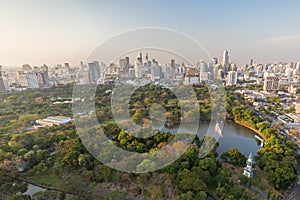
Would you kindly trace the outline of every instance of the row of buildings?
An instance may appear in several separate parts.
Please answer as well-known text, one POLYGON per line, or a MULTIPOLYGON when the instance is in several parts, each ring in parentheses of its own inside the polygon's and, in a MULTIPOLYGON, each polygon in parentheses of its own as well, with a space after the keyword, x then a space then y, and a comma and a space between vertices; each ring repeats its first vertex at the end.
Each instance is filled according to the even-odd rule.
POLYGON ((161 84, 170 84, 183 83, 188 84, 205 83, 209 83, 213 80, 218 80, 223 81, 225 85, 231 86, 247 82, 254 82, 257 84, 263 84, 264 91, 277 91, 282 86, 299 84, 300 78, 300 63, 285 63, 263 64, 257 64, 251 60, 249 64, 237 67, 235 63, 231 61, 227 50, 225 50, 219 63, 218 58, 214 58, 208 62, 201 60, 194 66, 179 62, 172 58, 168 64, 160 64, 157 60, 149 58, 149 54, 138 53, 137 57, 131 63, 129 57, 120 58, 117 63, 111 63, 108 65, 102 62, 94 61, 86 64, 81 62, 79 67, 72 67, 67 63, 50 68, 45 65, 38 67, 32 67, 28 65, 23 65, 21 70, 14 72, 5 72, 0 67, 0 92, 12 88, 43 88, 53 85, 70 83, 75 81, 79 84, 98 84, 123 83, 127 81, 136 82, 144 82, 142 81, 155 82, 161 84))

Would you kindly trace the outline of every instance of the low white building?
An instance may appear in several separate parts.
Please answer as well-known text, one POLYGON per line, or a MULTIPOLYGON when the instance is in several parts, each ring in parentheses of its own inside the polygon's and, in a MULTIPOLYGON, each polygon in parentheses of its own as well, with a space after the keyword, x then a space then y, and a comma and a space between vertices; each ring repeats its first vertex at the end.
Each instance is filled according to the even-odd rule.
POLYGON ((65 124, 71 122, 72 119, 70 117, 60 116, 52 117, 53 116, 49 117, 46 117, 48 118, 36 120, 36 123, 40 125, 45 127, 46 126, 60 125, 65 124))
POLYGON ((292 129, 300 129, 300 118, 297 116, 295 116, 281 115, 277 117, 277 120, 282 123, 283 123, 284 127, 292 129))

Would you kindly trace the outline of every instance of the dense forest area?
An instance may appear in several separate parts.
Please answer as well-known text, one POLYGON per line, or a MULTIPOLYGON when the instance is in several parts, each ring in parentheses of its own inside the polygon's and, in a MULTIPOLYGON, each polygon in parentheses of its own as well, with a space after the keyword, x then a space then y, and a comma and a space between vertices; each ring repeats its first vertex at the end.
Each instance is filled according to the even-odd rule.
MULTIPOLYGON (((242 175, 242 168, 245 164, 246 158, 238 149, 233 148, 219 156, 217 152, 218 142, 214 148, 205 158, 199 158, 199 151, 204 139, 195 137, 192 145, 181 157, 171 164, 158 171, 145 173, 131 173, 121 172, 110 168, 100 162, 89 153, 78 136, 74 122, 68 124, 44 128, 30 129, 37 119, 59 115, 72 116, 72 104, 63 102, 72 100, 72 85, 39 90, 31 90, 0 95, 0 195, 6 199, 30 199, 29 195, 21 195, 26 190, 28 182, 54 189, 36 194, 32 199, 51 199, 51 195, 58 199, 130 199, 144 198, 149 199, 206 199, 208 194, 217 199, 263 199, 251 189, 253 186, 264 192, 272 199, 280 199, 296 178, 297 156, 295 144, 284 139, 278 132, 275 127, 270 127, 268 122, 248 107, 241 97, 237 97, 228 89, 226 93, 226 103, 222 109, 227 109, 227 119, 232 119, 254 128, 266 138, 266 145, 257 152, 256 161, 256 170, 259 175, 250 179, 242 175), (66 193, 76 195, 71 197, 65 197, 66 193)), ((195 112, 200 112, 200 120, 205 121, 212 119, 211 111, 214 101, 211 97, 209 87, 202 85, 193 86, 197 97, 198 109, 185 112, 180 112, 180 105, 174 94, 169 89, 159 86, 147 85, 135 91, 130 100, 129 111, 133 121, 143 127, 147 127, 152 119, 148 112, 152 105, 159 104, 166 110, 166 123, 171 127, 176 127, 181 120, 188 121, 193 119, 195 112)), ((107 136, 118 146, 128 151, 145 152, 155 151, 163 147, 171 141, 174 136, 168 132, 155 132, 154 136, 146 140, 132 136, 130 131, 120 129, 114 121, 111 109, 111 94, 105 91, 112 90, 112 86, 98 86, 95 97, 96 115, 101 126, 107 136)), ((150 160, 144 160, 136 167, 138 171, 153 164, 150 160)), ((208 142, 215 143, 214 138, 205 138, 208 142)), ((212 97, 218 98, 217 94, 212 97)))

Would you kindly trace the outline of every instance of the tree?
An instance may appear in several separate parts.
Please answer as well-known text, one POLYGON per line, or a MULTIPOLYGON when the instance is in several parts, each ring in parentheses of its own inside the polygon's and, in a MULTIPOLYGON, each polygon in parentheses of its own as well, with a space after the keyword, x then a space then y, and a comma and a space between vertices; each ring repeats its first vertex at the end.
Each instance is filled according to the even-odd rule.
POLYGON ((133 116, 132 115, 133 122, 137 124, 137 123, 141 122, 143 115, 142 117, 142 113, 137 110, 133 116))
POLYGON ((162 185, 152 185, 148 188, 148 192, 149 191, 152 198, 155 199, 163 199, 164 195, 164 191, 162 185))
POLYGON ((215 160, 210 157, 206 157, 206 158, 200 160, 199 163, 199 167, 204 170, 209 171, 212 176, 216 171, 217 167, 216 164, 216 160, 215 160))
POLYGON ((78 158, 78 162, 79 166, 85 167, 89 170, 92 169, 93 165, 92 167, 92 156, 89 154, 80 154, 78 158))
POLYGON ((13 196, 9 196, 5 199, 8 200, 31 200, 31 199, 30 195, 11 195, 13 196))
POLYGON ((232 164, 235 165, 239 165, 241 166, 245 165, 247 159, 246 156, 241 153, 240 152, 237 148, 232 148, 230 149, 226 152, 222 153, 221 158, 226 161, 228 161, 232 164))
POLYGON ((197 192, 195 196, 195 199, 200 200, 206 200, 207 196, 207 194, 203 191, 199 191, 201 192, 197 192))
POLYGON ((187 193, 183 193, 181 194, 179 199, 182 200, 194 200, 195 199, 194 194, 193 192, 189 191, 187 193))
POLYGON ((25 148, 21 148, 17 153, 18 156, 22 156, 27 153, 28 153, 28 150, 25 148))
POLYGON ((137 172, 142 172, 153 171, 156 167, 156 166, 155 162, 148 159, 144 159, 136 168, 137 172))
POLYGON ((201 180, 206 178, 202 177, 201 178, 201 174, 197 174, 197 173, 186 170, 185 170, 181 173, 180 178, 179 185, 178 185, 180 190, 184 192, 192 191, 194 192, 205 191, 206 189, 206 184, 201 180))
POLYGON ((268 178, 267 178, 270 185, 272 185, 275 189, 280 190, 282 190, 287 189, 290 184, 295 180, 296 176, 294 169, 290 167, 286 164, 284 163, 280 163, 276 168, 269 172, 268 178))
POLYGON ((63 193, 51 190, 47 190, 45 191, 41 191, 36 193, 32 196, 32 200, 49 200, 47 199, 55 200, 59 200, 64 199, 64 197, 63 193))

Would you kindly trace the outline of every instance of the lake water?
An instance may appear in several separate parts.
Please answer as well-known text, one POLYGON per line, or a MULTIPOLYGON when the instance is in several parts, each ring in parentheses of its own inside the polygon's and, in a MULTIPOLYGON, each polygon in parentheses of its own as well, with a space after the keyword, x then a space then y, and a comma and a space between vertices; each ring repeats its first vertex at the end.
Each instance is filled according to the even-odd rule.
MULTIPOLYGON (((226 121, 222 130, 222 137, 219 137, 218 142, 219 142, 219 146, 217 150, 219 154, 219 155, 223 152, 227 151, 231 148, 235 147, 239 149, 240 152, 247 156, 251 153, 255 155, 258 149, 259 151, 260 147, 259 143, 256 142, 255 135, 256 133, 251 130, 247 128, 230 121, 226 121)), ((198 133, 200 137, 207 134, 207 131, 209 126, 209 122, 201 122, 199 126, 198 133)), ((184 124, 183 126, 183 130, 191 130, 191 128, 189 124, 184 124)), ((165 129, 162 131, 166 131, 168 130, 172 133, 176 133, 178 129, 165 129)))
POLYGON ((224 126, 222 131, 223 135, 219 140, 220 145, 218 149, 218 153, 223 153, 221 152, 227 151, 231 148, 235 147, 239 149, 239 151, 247 156, 251 153, 255 155, 257 151, 261 148, 259 144, 261 144, 256 142, 255 136, 255 132, 247 128, 232 122, 226 122, 224 126))
POLYGON ((32 198, 32 195, 36 193, 41 191, 45 191, 47 189, 41 188, 41 187, 30 184, 28 184, 28 188, 26 192, 22 194, 26 195, 30 195, 32 198))
MULTIPOLYGON (((28 183, 28 188, 26 192, 22 194, 26 195, 30 195, 31 197, 36 193, 42 191, 46 191, 47 189, 34 185, 28 183)), ((66 194, 65 198, 66 197, 67 198, 73 196, 72 194, 66 194)))

